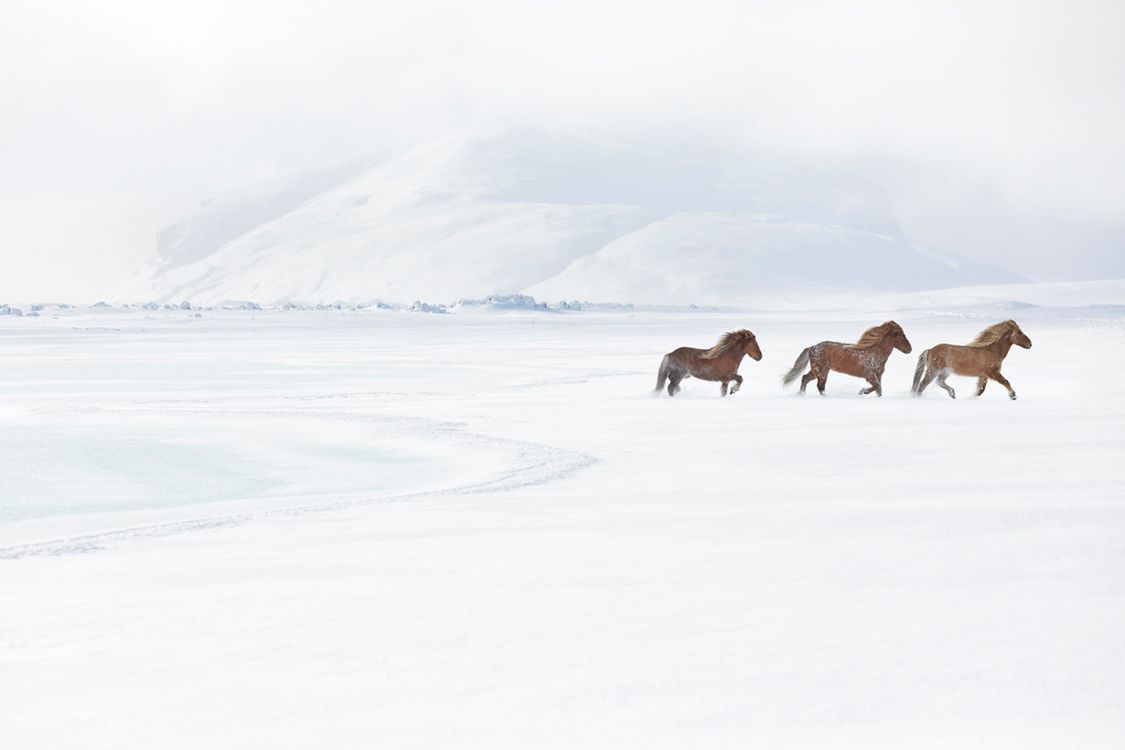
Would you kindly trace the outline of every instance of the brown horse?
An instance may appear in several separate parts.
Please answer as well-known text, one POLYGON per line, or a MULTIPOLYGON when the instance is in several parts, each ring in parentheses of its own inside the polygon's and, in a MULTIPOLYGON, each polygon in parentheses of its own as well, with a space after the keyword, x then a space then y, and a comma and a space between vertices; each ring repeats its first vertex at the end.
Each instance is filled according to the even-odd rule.
POLYGON ((860 390, 861 396, 873 392, 882 397, 881 378, 887 361, 893 349, 897 348, 904 353, 910 353, 912 348, 901 326, 894 321, 888 321, 880 325, 868 329, 854 345, 825 341, 807 348, 801 352, 792 368, 783 378, 783 384, 787 386, 797 378, 805 367, 811 365, 810 371, 802 377, 800 392, 804 393, 808 383, 815 377, 819 394, 824 395, 828 373, 832 370, 865 379, 871 386, 860 390))
POLYGON ((735 381, 729 391, 732 395, 740 389, 743 379, 737 372, 743 356, 749 356, 757 361, 761 360, 762 354, 754 334, 750 330, 742 329, 724 334, 714 346, 706 350, 688 347, 681 347, 665 355, 659 369, 654 395, 660 392, 667 382, 668 396, 674 396, 680 389, 680 382, 687 377, 694 377, 704 380, 721 382, 721 395, 725 397, 728 393, 728 383, 735 381))
POLYGON ((956 398, 955 390, 945 382, 949 374, 977 377, 977 396, 983 395, 989 377, 1007 388, 1010 397, 1013 401, 1018 397, 1009 382, 1000 372, 1001 365, 1013 344, 1029 350, 1033 344, 1014 320, 1006 320, 986 328, 968 345, 940 344, 922 352, 917 363, 912 389, 916 396, 921 396, 926 387, 936 378, 939 384, 952 398, 956 398))

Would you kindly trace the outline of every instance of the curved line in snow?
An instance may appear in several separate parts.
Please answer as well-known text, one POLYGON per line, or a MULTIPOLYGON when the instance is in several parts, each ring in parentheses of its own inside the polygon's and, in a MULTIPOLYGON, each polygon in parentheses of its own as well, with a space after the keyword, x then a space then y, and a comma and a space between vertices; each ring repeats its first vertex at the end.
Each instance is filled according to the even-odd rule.
POLYGON ((133 539, 166 536, 213 528, 234 526, 260 519, 336 511, 368 505, 412 501, 451 496, 503 492, 544 484, 564 477, 597 461, 593 456, 542 444, 494 437, 462 430, 456 424, 428 420, 418 417, 385 417, 336 412, 289 410, 128 409, 97 410, 103 412, 201 414, 212 416, 312 416, 357 421, 425 425, 429 433, 454 435, 457 440, 475 445, 503 446, 516 451, 518 463, 488 479, 446 488, 265 510, 240 512, 200 518, 154 523, 0 547, 0 561, 43 555, 58 555, 97 551, 114 542, 125 542, 133 539))

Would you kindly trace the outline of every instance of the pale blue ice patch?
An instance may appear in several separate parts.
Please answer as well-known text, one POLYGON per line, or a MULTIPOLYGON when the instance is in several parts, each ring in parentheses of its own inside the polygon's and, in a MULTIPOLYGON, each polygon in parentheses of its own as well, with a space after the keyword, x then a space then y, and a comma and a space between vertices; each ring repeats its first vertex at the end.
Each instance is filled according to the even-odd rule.
POLYGON ((53 425, 26 426, 9 433, 0 464, 0 523, 65 515, 159 510, 268 497, 276 498, 389 492, 406 485, 426 466, 433 470, 433 457, 423 458, 386 444, 358 444, 326 440, 280 428, 274 433, 232 434, 228 429, 203 432, 173 431, 165 429, 107 429, 53 425))

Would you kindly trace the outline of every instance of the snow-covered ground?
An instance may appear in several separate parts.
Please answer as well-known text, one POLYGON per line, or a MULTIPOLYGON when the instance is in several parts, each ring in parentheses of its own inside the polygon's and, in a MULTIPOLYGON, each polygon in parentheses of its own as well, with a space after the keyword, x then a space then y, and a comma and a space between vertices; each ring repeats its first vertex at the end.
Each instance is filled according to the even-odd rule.
POLYGON ((437 315, 384 311, 41 310, 39 317, 0 317, 3 380, 0 390, 0 746, 16 747, 489 747, 1119 748, 1125 744, 1125 405, 1125 315, 1111 289, 1074 307, 997 306, 978 290, 916 300, 913 312, 822 301, 817 312, 489 312, 437 315), (859 381, 834 374, 825 398, 782 391, 778 378, 804 346, 823 339, 849 340, 893 314, 905 328, 916 354, 891 356, 884 399, 857 396, 859 381), (917 353, 937 342, 965 342, 987 324, 1014 315, 1035 344, 1012 352, 1004 370, 1021 397, 1014 403, 994 383, 980 400, 961 379, 956 402, 934 387, 920 401, 907 394, 917 353), (743 392, 720 400, 717 385, 688 380, 677 399, 650 397, 660 356, 679 345, 707 346, 724 330, 746 326, 757 332, 765 359, 743 363, 743 392))

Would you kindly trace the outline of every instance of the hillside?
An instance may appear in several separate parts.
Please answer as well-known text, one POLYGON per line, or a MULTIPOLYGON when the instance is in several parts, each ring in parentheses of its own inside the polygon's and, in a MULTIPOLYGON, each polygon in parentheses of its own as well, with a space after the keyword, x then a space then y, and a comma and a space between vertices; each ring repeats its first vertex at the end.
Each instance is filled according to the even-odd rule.
POLYGON ((742 161, 716 164, 576 136, 531 130, 446 139, 394 154, 230 190, 205 202, 200 211, 159 233, 158 257, 112 295, 121 301, 192 301, 206 303, 240 298, 269 304, 285 302, 446 301, 495 293, 525 292, 544 298, 626 302, 723 304, 752 303, 756 293, 789 289, 904 291, 1020 280, 1015 274, 917 247, 902 233, 888 199, 877 186, 849 176, 742 161))

